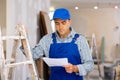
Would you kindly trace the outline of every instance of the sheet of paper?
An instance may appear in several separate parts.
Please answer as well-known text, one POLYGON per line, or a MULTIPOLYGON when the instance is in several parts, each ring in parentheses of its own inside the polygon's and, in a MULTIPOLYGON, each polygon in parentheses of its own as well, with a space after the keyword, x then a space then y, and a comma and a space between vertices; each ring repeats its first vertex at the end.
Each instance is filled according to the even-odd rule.
POLYGON ((50 58, 44 57, 43 59, 47 65, 51 67, 52 66, 62 66, 68 64, 68 59, 66 58, 50 58))

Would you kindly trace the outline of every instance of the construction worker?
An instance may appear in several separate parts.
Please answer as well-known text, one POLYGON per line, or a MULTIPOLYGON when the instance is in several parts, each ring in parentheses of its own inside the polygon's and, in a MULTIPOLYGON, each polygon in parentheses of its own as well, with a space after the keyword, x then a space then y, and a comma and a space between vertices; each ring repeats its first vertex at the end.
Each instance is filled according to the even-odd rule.
POLYGON ((43 37, 42 38, 36 46, 32 49, 33 57, 34 59, 38 59, 39 58, 43 55, 50 58, 67 58, 69 63, 69 64, 62 66, 60 66, 50 67, 50 76, 49 80, 83 80, 83 76, 84 76, 93 69, 94 63, 92 58, 90 49, 88 43, 86 39, 83 35, 79 34, 78 33, 74 31, 73 27, 69 26, 71 25, 71 19, 70 14, 68 10, 64 8, 57 8, 54 13, 53 18, 55 25, 55 27, 56 31, 54 33, 48 34, 43 37))

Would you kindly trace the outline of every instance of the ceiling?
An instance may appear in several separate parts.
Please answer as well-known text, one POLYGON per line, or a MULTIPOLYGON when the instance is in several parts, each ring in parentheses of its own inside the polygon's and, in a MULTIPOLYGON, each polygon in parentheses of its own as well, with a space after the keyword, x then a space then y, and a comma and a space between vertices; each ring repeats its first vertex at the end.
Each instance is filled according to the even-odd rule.
POLYGON ((51 0, 51 6, 55 8, 61 7, 70 8, 75 8, 73 7, 78 6, 80 8, 91 8, 96 5, 100 7, 101 8, 111 8, 115 6, 115 5, 119 5, 117 6, 120 7, 120 0, 51 0))

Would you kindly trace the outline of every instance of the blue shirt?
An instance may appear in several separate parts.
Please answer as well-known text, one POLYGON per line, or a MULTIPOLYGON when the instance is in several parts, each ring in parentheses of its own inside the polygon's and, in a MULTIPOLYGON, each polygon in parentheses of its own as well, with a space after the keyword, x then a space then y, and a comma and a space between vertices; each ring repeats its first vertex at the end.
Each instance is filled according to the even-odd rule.
MULTIPOLYGON (((80 35, 78 39, 77 37, 77 41, 75 42, 78 46, 79 52, 80 52, 81 60, 82 64, 77 65, 77 66, 79 70, 78 76, 79 75, 83 76, 86 75, 89 71, 93 70, 94 64, 91 53, 90 48, 86 39, 83 35, 80 35)), ((33 55, 32 53, 34 59, 37 59, 44 55, 47 57, 49 56, 49 54, 50 44, 51 44, 53 43, 52 38, 52 34, 48 34, 44 36, 39 42, 32 50, 33 55)), ((62 43, 71 42, 72 40, 72 39, 76 33, 72 28, 71 31, 69 35, 65 38, 60 38, 57 33, 57 32, 54 33, 58 36, 56 38, 58 43, 62 43)))

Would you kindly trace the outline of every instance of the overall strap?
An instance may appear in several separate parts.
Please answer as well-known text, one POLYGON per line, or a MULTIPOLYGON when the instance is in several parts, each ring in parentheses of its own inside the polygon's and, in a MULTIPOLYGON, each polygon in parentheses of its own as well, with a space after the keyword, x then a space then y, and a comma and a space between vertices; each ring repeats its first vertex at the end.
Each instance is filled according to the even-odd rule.
POLYGON ((55 33, 52 33, 53 44, 54 43, 56 43, 56 37, 55 33))
POLYGON ((71 43, 75 43, 75 42, 79 36, 79 34, 75 34, 73 39, 72 39, 71 43))

